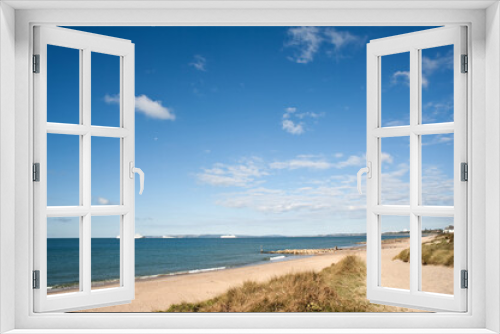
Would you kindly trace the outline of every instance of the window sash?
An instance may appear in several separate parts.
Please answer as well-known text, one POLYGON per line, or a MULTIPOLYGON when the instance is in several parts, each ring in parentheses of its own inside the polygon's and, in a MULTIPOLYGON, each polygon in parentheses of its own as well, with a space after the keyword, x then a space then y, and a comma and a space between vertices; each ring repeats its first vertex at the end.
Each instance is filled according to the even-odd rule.
POLYGON ((467 289, 461 289, 460 271, 467 268, 467 182, 460 182, 460 162, 467 162, 467 76, 460 73, 461 54, 467 54, 466 43, 466 28, 456 26, 428 30, 371 41, 367 46, 367 160, 372 165, 372 178, 367 180, 367 295, 371 302, 419 309, 457 311, 467 311, 467 289), (448 295, 419 291, 421 282, 421 237, 420 220, 422 216, 454 217, 455 233, 454 268, 454 295, 448 295), (454 45, 454 123, 420 124, 421 102, 421 50, 446 45, 454 45), (420 170, 421 158, 420 154, 421 144, 420 136, 426 134, 454 133, 454 206, 447 207, 421 206, 419 192, 421 188, 420 170), (381 224, 380 219, 381 215, 410 215, 410 290, 405 290, 383 287, 379 285, 381 274, 381 224), (381 127, 381 57, 402 52, 410 52, 410 125, 397 127, 381 127), (410 138, 410 205, 380 205, 381 151, 381 138, 393 137, 406 136, 410 138))
POLYGON ((129 162, 134 161, 134 110, 135 106, 134 85, 134 46, 130 41, 60 28, 40 26, 34 29, 34 54, 40 54, 40 73, 34 74, 34 161, 40 163, 40 182, 34 183, 34 270, 40 270, 40 288, 34 290, 34 312, 68 311, 128 302, 134 298, 134 220, 134 180, 128 176, 129 162), (47 123, 47 45, 53 45, 80 50, 80 124, 47 123), (79 217, 79 240, 80 266, 79 292, 47 295, 47 217, 79 217), (47 206, 47 137, 48 133, 57 134, 78 135, 80 139, 80 163, 80 195, 79 206, 47 206), (91 290, 91 224, 92 216, 106 216, 109 215, 120 215, 120 287, 91 290), (105 53, 120 57, 120 127, 91 126, 91 52, 105 53), (111 137, 120 139, 120 205, 111 205, 107 206, 91 205, 91 137, 111 137))

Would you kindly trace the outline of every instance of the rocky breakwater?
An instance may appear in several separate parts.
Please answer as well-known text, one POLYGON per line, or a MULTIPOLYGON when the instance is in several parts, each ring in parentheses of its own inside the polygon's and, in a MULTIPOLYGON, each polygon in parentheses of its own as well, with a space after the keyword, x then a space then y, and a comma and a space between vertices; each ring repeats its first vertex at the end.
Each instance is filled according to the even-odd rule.
POLYGON ((313 249, 289 249, 273 251, 265 251, 262 253, 273 254, 279 254, 298 255, 316 255, 331 254, 341 250, 343 249, 336 247, 333 248, 313 249))

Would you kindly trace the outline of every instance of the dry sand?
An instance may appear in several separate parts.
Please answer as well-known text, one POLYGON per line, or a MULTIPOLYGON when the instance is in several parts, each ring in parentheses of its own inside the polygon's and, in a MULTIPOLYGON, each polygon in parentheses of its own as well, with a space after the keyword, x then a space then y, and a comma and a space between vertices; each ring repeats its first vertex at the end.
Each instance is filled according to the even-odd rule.
MULTIPOLYGON (((182 302, 197 302, 212 298, 225 292, 230 288, 238 286, 249 280, 259 282, 264 282, 275 276, 306 271, 318 271, 339 261, 347 255, 357 255, 366 261, 366 251, 362 248, 347 250, 339 250, 332 254, 320 255, 280 262, 195 274, 161 277, 154 279, 136 281, 135 288, 135 300, 128 304, 92 309, 85 312, 151 312, 168 309, 170 305, 182 302)), ((409 288, 409 264, 398 260, 392 260, 400 251, 409 247, 409 239, 403 239, 396 242, 383 245, 382 256, 382 285, 387 287, 402 288, 409 288)), ((453 268, 427 265, 422 267, 422 291, 453 294, 453 268)), ((427 241, 424 237, 422 241, 427 241)))

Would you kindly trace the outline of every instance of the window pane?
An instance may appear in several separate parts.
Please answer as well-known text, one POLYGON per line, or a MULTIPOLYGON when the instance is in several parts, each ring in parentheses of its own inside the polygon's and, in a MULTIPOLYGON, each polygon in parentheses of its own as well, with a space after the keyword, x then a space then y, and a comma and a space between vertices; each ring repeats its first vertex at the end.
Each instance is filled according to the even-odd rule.
POLYGON ((54 218, 47 218, 47 294, 56 294, 79 291, 80 273, 79 266, 80 252, 79 254, 80 245, 79 241, 80 221, 80 217, 58 217, 54 218))
POLYGON ((422 147, 421 151, 422 163, 422 178, 421 182, 422 186, 422 205, 454 206, 454 200, 454 134, 441 134, 439 135, 423 135, 421 138, 422 147))
POLYGON ((382 126, 396 126, 409 125, 410 95, 409 79, 410 75, 410 52, 383 56, 381 58, 381 120, 382 126))
POLYGON ((422 250, 421 273, 422 279, 421 290, 427 292, 431 292, 447 294, 453 294, 454 272, 454 228, 453 224, 454 220, 452 217, 421 217, 422 235, 422 250))
POLYGON ((92 64, 91 75, 92 84, 91 121, 92 125, 120 127, 120 56, 109 55, 95 52, 92 52, 91 60, 92 64))
POLYGON ((47 122, 79 124, 80 118, 80 50, 50 45, 47 45, 47 122))
POLYGON ((409 137, 394 137, 392 138, 381 138, 381 145, 381 204, 388 205, 409 205, 410 201, 409 188, 409 137))
POLYGON ((92 237, 91 244, 91 271, 92 289, 97 289, 115 287, 120 287, 120 234, 121 216, 92 216, 91 220, 92 224, 91 233, 92 237))
POLYGON ((92 205, 120 205, 120 199, 120 140, 119 138, 93 137, 91 139, 92 160, 91 164, 92 184, 92 205))
POLYGON ((422 90, 422 124, 430 123, 453 122, 454 118, 454 73, 453 69, 454 59, 453 45, 439 47, 421 50, 422 90))
POLYGON ((79 161, 80 157, 79 152, 79 136, 71 135, 51 134, 47 134, 47 206, 77 206, 80 204, 79 191, 80 182, 79 161))
POLYGON ((385 287, 410 290, 410 266, 409 262, 410 232, 410 216, 380 216, 381 222, 380 221, 381 230, 381 279, 380 286, 385 287))

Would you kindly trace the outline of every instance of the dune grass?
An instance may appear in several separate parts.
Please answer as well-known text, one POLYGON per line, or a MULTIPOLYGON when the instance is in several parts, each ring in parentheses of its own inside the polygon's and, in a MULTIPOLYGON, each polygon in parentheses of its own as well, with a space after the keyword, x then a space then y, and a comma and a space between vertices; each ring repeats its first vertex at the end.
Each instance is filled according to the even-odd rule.
MULTIPOLYGON (((449 267, 454 267, 454 233, 449 233, 447 234, 439 234, 433 239, 427 242, 422 243, 422 265, 441 265, 449 267)), ((409 248, 402 251, 392 259, 395 260, 401 260, 404 262, 410 262, 410 252, 409 248)))
POLYGON ((158 312, 404 312, 410 310, 402 308, 372 304, 366 299, 366 264, 357 256, 347 256, 341 261, 326 268, 319 272, 309 272, 286 275, 274 278, 267 282, 259 283, 248 281, 241 286, 231 289, 215 298, 197 303, 184 303, 173 305, 167 310, 158 312))

